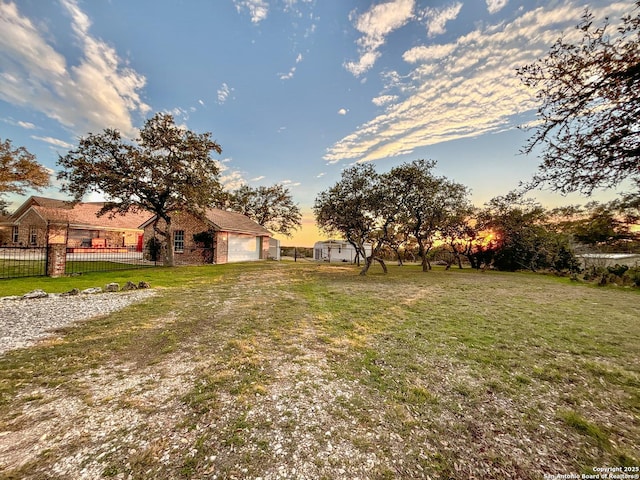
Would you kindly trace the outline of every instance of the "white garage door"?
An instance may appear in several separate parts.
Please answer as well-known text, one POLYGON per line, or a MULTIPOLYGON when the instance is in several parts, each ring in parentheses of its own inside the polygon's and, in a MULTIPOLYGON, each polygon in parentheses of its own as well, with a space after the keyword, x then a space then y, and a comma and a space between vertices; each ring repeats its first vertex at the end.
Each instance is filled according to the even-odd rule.
POLYGON ((260 239, 261 238, 247 235, 235 234, 229 234, 228 247, 228 262, 235 262, 259 260, 260 258, 260 239))

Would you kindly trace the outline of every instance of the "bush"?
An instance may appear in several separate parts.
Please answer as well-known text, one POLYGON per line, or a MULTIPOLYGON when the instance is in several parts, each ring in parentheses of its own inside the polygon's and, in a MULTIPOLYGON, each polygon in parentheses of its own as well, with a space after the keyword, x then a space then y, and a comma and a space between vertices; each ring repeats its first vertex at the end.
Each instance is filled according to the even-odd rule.
POLYGON ((160 260, 160 254, 162 246, 160 241, 154 237, 149 239, 146 243, 146 255, 147 259, 154 262, 160 260))

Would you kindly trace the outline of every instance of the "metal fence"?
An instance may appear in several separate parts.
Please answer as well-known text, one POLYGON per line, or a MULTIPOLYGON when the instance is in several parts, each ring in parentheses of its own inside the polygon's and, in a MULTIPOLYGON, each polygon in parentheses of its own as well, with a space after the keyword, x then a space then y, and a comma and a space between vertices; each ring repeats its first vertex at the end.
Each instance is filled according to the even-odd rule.
POLYGON ((13 246, 9 247, 0 247, 0 279, 23 277, 44 276, 47 274, 47 255, 48 251, 47 247, 28 247, 13 246))
POLYGON ((135 246, 128 247, 85 249, 71 248, 67 250, 65 274, 75 274, 93 272, 111 271, 150 267, 156 266, 158 261, 152 260, 148 260, 149 254, 145 255, 145 251, 141 251, 135 246))

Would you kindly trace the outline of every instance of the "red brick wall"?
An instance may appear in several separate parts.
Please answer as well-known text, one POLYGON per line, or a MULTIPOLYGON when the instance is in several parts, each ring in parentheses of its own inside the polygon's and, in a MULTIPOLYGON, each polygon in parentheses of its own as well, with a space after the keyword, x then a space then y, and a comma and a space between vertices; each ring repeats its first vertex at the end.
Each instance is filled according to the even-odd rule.
POLYGON ((40 246, 46 246, 47 238, 47 222, 40 217, 35 211, 31 210, 26 213, 21 219, 18 228, 18 243, 12 243, 12 230, 9 231, 9 244, 27 246, 33 245, 40 246), (36 228, 36 240, 35 244, 31 244, 31 229, 36 228))
MULTIPOLYGON (((172 232, 184 230, 184 248, 183 252, 174 252, 174 261, 175 265, 195 265, 205 263, 205 257, 206 253, 204 248, 193 240, 193 235, 200 232, 207 231, 210 227, 204 222, 191 214, 184 212, 176 212, 171 216, 172 232)), ((144 229, 144 236, 145 248, 149 239, 155 236, 159 238, 155 233, 152 224, 144 229)), ((162 231, 165 227, 165 222, 161 219, 157 227, 162 231)), ((171 240, 173 243, 173 236, 171 240)), ((163 259, 158 260, 163 261, 163 259)))
MULTIPOLYGON (((184 252, 174 252, 174 262, 176 265, 199 264, 205 263, 203 254, 205 250, 192 239, 194 234, 209 230, 209 225, 191 214, 184 212, 172 214, 172 229, 174 232, 180 230, 184 230, 184 252)), ((219 232, 218 230, 215 234, 214 246, 215 245, 213 262, 217 264, 223 264, 228 262, 228 232, 219 232)), ((267 259, 269 252, 269 237, 262 237, 262 249, 260 259, 267 259)), ((149 239, 156 236, 151 225, 145 228, 144 233, 145 248, 149 239)), ((162 231, 164 228, 165 223, 162 219, 157 226, 162 231)))

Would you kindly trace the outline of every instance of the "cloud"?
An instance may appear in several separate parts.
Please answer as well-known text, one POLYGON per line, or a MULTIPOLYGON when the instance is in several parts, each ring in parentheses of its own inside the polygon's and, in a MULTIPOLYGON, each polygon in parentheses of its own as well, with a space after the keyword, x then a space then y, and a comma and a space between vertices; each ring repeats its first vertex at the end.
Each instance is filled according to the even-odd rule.
POLYGON ((83 54, 70 67, 64 56, 55 49, 55 41, 48 32, 44 32, 29 19, 20 13, 15 3, 0 2, 0 62, 3 66, 0 76, 0 99, 9 103, 41 112, 78 134, 84 134, 88 131, 99 131, 107 127, 119 129, 126 136, 136 136, 132 117, 136 115, 144 116, 150 109, 142 99, 140 94, 146 83, 145 77, 128 67, 115 50, 104 42, 90 35, 91 20, 80 10, 75 0, 60 0, 70 19, 70 27, 83 54))
MULTIPOLYGON (((283 80, 287 80, 292 79, 294 75, 297 67, 293 66, 288 73, 284 74, 278 74, 280 79, 283 80)), ((303 57, 301 53, 299 53, 296 58, 295 60, 295 64, 296 64, 300 63, 303 59, 303 57)))
POLYGON ((279 182, 279 183, 286 187, 291 187, 300 186, 301 184, 301 182, 295 182, 289 179, 286 179, 279 182))
POLYGON ((348 112, 348 110, 344 108, 340 108, 342 109, 339 109, 337 113, 340 115, 344 115, 343 116, 347 114, 348 112))
POLYGON ((198 102, 201 106, 205 106, 205 102, 201 99, 199 99, 198 102))
POLYGON ((437 8, 427 8, 424 12, 427 22, 427 33, 428 37, 433 37, 442 34, 446 32, 446 23, 456 19, 462 8, 463 4, 461 2, 457 2, 447 7, 437 8))
MULTIPOLYGON (((410 153, 421 147, 516 127, 513 123, 516 116, 535 110, 537 103, 533 92, 522 85, 515 73, 516 68, 529 64, 545 54, 553 42, 564 32, 567 42, 581 33, 575 29, 583 10, 579 0, 574 0, 553 8, 545 6, 524 13, 509 23, 482 26, 446 44, 434 46, 415 47, 405 52, 403 57, 413 69, 406 74, 389 71, 382 77, 384 95, 375 98, 374 103, 385 104, 388 95, 395 95, 393 102, 385 110, 327 149, 324 159, 330 163, 342 161, 371 161, 410 153)), ((592 9, 596 18, 618 19, 629 8, 623 1, 592 9)))
POLYGON ((399 97, 396 95, 382 95, 372 99, 372 103, 376 104, 375 105, 380 107, 391 103, 396 101, 399 97))
POLYGON ((487 8, 490 14, 492 14, 496 13, 506 6, 508 2, 508 0, 486 0, 487 8))
POLYGON ((62 140, 51 137, 44 137, 36 136, 32 135, 31 138, 37 140, 42 141, 49 144, 53 146, 60 147, 67 149, 70 149, 74 147, 74 145, 69 143, 62 140))
POLYGON ((234 0, 234 3, 239 14, 246 9, 249 13, 251 17, 251 22, 256 24, 262 21, 267 18, 269 7, 268 3, 263 0, 234 0))
POLYGON ((221 160, 216 160, 220 173, 220 182, 224 190, 231 191, 235 190, 247 183, 243 177, 242 172, 235 170, 231 170, 227 164, 231 162, 231 158, 226 158, 221 160))
POLYGON ((262 176, 255 177, 249 180, 252 182, 257 182, 262 180, 267 177, 263 176, 265 175, 260 175, 262 176))
POLYGON ((356 77, 361 75, 370 69, 380 56, 378 50, 385 42, 388 35, 406 24, 409 20, 413 18, 414 0, 394 0, 389 2, 377 4, 361 15, 351 14, 350 18, 356 29, 363 34, 357 41, 360 57, 358 61, 345 62, 344 67, 356 77))
POLYGON ((279 78, 282 80, 288 80, 292 78, 293 78, 294 75, 296 70, 296 66, 292 67, 288 73, 284 74, 279 74, 279 78))
POLYGON ((229 87, 227 83, 223 83, 219 89, 217 91, 217 99, 219 104, 224 104, 234 90, 233 88, 229 87))
POLYGON ((456 47, 456 44, 447 44, 445 45, 438 45, 420 46, 412 48, 403 54, 403 58, 406 62, 411 63, 426 62, 445 58, 455 51, 456 47))

